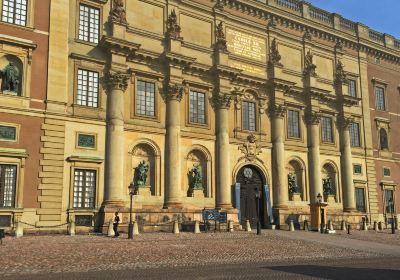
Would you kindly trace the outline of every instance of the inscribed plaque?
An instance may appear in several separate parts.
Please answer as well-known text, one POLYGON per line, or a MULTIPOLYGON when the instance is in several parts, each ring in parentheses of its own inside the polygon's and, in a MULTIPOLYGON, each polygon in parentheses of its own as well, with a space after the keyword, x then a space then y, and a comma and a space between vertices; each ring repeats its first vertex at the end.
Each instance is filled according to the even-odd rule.
POLYGON ((262 62, 266 62, 266 40, 260 37, 258 37, 232 29, 227 29, 227 34, 228 50, 233 54, 262 62))

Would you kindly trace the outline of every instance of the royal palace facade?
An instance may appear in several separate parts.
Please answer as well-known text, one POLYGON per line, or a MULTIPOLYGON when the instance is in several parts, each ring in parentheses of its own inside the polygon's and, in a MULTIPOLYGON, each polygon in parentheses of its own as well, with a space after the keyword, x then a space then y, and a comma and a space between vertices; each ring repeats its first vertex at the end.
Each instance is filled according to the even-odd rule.
POLYGON ((201 220, 202 208, 216 208, 228 212, 228 218, 236 222, 255 221, 259 215, 265 228, 272 223, 284 228, 290 219, 300 223, 311 218, 310 205, 325 201, 328 218, 338 224, 342 220, 356 224, 362 220, 387 222, 400 212, 400 116, 400 40, 298 0, 1 0, 0 57, 1 80, 0 103, 0 225, 11 231, 19 223, 28 231, 46 230, 65 231, 69 222, 75 221, 79 231, 102 230, 116 211, 120 212, 125 226, 129 218, 130 186, 134 186, 133 211, 143 225, 159 225, 178 219, 182 222, 201 220), (261 200, 257 209, 257 195, 261 200))

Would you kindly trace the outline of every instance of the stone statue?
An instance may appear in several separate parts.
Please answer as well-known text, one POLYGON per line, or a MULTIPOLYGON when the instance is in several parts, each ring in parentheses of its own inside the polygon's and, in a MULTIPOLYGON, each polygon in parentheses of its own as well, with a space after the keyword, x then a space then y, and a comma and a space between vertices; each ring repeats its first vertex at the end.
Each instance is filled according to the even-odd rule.
POLYGON ((223 23, 222 21, 217 25, 216 30, 216 49, 224 51, 228 50, 227 49, 227 43, 224 31, 223 30, 223 23))
POLYGON ((275 38, 274 38, 271 43, 270 52, 270 61, 273 65, 282 66, 281 62, 280 64, 281 58, 281 56, 278 49, 277 43, 275 38))
POLYGON ((1 74, 3 81, 3 90, 13 92, 18 92, 18 88, 20 81, 20 76, 18 68, 12 63, 14 62, 10 62, 4 69, 1 74))
POLYGON ((315 69, 316 71, 316 66, 313 62, 313 55, 310 50, 309 50, 305 56, 305 64, 304 62, 305 68, 304 73, 307 75, 316 76, 315 69))
POLYGON ((190 172, 192 180, 191 187, 194 189, 203 189, 203 182, 202 170, 200 165, 196 165, 198 166, 194 166, 192 170, 190 172))
POLYGON ((341 60, 339 60, 337 61, 336 70, 336 82, 340 83, 344 83, 346 80, 346 74, 344 70, 344 65, 341 60))
POLYGON ((172 11, 168 18, 167 23, 167 36, 174 39, 179 39, 180 37, 181 28, 178 23, 177 18, 177 16, 175 10, 172 10, 172 11))
POLYGON ((114 0, 113 5, 113 11, 112 9, 111 15, 112 21, 122 24, 127 24, 126 16, 126 12, 124 6, 123 0, 114 0))
POLYGON ((297 178, 295 174, 291 173, 289 174, 288 175, 288 182, 289 192, 292 194, 296 193, 300 193, 300 191, 299 187, 297 183, 297 178))
POLYGON ((328 176, 327 177, 323 179, 323 191, 325 195, 334 195, 335 193, 335 191, 332 184, 332 178, 328 176))
POLYGON ((137 178, 136 185, 139 186, 145 186, 147 179, 149 168, 149 164, 145 164, 147 163, 143 160, 143 161, 139 163, 138 167, 136 169, 137 174, 137 178))

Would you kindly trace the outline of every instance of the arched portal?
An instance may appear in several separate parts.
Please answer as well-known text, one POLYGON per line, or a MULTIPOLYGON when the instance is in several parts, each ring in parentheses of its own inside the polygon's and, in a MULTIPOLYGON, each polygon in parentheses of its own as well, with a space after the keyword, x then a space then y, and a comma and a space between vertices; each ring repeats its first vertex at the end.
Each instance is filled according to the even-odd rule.
POLYGON ((263 187, 266 182, 265 178, 258 168, 252 165, 246 165, 241 168, 237 174, 236 182, 240 184, 240 215, 242 223, 249 219, 251 226, 255 228, 259 216, 261 222, 263 225, 264 217, 264 198, 263 187), (257 205, 256 192, 258 191, 260 195, 260 202, 258 210, 257 205), (257 210, 259 211, 259 215, 257 215, 257 210))

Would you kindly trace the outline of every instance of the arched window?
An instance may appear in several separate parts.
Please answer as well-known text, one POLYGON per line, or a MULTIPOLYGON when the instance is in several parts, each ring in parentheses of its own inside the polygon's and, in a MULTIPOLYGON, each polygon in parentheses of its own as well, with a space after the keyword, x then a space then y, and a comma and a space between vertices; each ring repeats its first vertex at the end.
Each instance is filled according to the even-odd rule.
POLYGON ((387 150, 389 148, 388 141, 388 136, 386 130, 383 128, 381 128, 379 133, 380 143, 380 149, 383 150, 387 150))

